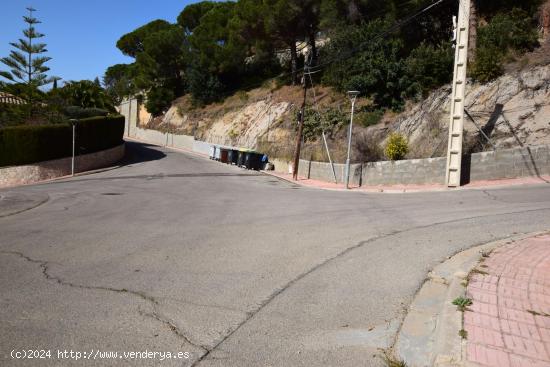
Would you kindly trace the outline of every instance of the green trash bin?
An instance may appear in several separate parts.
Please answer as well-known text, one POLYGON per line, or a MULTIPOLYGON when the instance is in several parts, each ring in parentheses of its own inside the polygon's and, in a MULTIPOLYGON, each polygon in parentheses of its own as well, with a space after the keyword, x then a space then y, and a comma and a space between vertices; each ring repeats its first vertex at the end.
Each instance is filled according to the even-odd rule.
POLYGON ((259 171, 261 169, 261 165, 262 157, 263 155, 256 152, 248 152, 246 153, 245 162, 245 167, 250 170, 255 170, 259 171))
POLYGON ((238 163, 238 150, 232 149, 228 151, 228 163, 233 165, 237 165, 238 163))
POLYGON ((242 167, 246 166, 245 165, 246 157, 247 152, 244 150, 240 150, 239 149, 238 154, 237 166, 242 167))

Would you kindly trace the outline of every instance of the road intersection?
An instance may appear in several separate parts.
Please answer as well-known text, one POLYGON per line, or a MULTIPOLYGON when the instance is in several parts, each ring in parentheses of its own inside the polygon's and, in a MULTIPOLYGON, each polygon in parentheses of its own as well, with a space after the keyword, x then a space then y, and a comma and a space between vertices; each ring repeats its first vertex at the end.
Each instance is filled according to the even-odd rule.
MULTIPOLYGON (((404 313, 431 268, 454 254, 475 245, 518 234, 550 229, 550 185, 530 185, 505 188, 444 191, 429 193, 383 194, 326 191, 298 186, 274 177, 219 164, 206 159, 140 143, 128 143, 129 159, 119 168, 50 183, 0 190, 0 212, 4 207, 1 199, 11 199, 4 216, 0 213, 0 325, 0 365, 27 366, 33 361, 11 359, 10 351, 25 349, 189 352, 189 359, 139 360, 138 365, 215 366, 380 366, 379 350, 392 344, 404 313), (19 199, 24 210, 16 210, 19 199)), ((74 361, 49 359, 43 365, 75 365, 74 361)), ((103 359, 94 365, 113 365, 113 360, 103 359)), ((121 358, 120 364, 137 362, 121 358)))

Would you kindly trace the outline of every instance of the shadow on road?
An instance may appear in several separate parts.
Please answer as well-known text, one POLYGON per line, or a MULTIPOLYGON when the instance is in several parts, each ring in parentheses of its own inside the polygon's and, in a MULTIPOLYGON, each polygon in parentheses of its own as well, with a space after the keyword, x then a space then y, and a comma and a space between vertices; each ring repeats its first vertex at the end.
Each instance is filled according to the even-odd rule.
POLYGON ((126 165, 158 160, 165 158, 166 154, 156 149, 151 149, 152 145, 144 143, 139 143, 127 141, 125 143, 126 149, 126 153, 124 159, 119 163, 122 165, 126 165))

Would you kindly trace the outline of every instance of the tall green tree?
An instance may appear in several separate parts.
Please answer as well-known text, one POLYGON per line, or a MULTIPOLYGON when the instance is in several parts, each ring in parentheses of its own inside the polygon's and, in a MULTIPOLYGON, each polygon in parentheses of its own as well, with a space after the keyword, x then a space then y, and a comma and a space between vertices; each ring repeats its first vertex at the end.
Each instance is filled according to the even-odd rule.
POLYGON ((201 18, 211 10, 216 7, 216 2, 210 1, 203 1, 197 3, 188 5, 184 9, 179 15, 177 19, 177 24, 181 26, 184 30, 187 35, 191 35, 196 27, 200 26, 201 18))
POLYGON ((158 114, 168 107, 172 99, 184 93, 186 89, 185 72, 186 64, 185 54, 189 47, 184 32, 181 27, 162 20, 155 20, 121 37, 117 43, 117 47, 126 55, 135 58, 135 64, 123 66, 119 65, 108 69, 104 80, 110 95, 115 92, 118 100, 142 89, 148 96, 146 106, 150 113, 158 114))
POLYGON ((373 108, 386 109, 384 108, 400 109, 403 105, 406 94, 411 84, 407 76, 406 64, 402 54, 404 46, 402 40, 395 36, 384 39, 375 36, 390 26, 389 22, 377 19, 363 26, 351 26, 343 29, 334 36, 326 47, 322 49, 322 54, 327 60, 336 55, 341 55, 339 60, 330 64, 326 69, 323 76, 323 82, 333 86, 342 91, 351 90, 359 90, 362 96, 371 98, 374 104, 373 108), (358 49, 355 53, 348 55, 352 49, 358 49), (344 58, 345 54, 350 56, 344 58))
POLYGON ((70 81, 65 83, 63 87, 58 90, 59 93, 63 98, 67 106, 73 106, 81 108, 91 108, 104 109, 110 111, 114 111, 112 101, 105 92, 105 90, 94 81, 88 80, 81 80, 79 81, 70 81))
POLYGON ((144 45, 145 39, 154 33, 168 29, 172 26, 168 21, 157 19, 146 24, 138 28, 131 32, 124 35, 117 41, 116 46, 124 55, 135 58, 140 52, 144 51, 144 45))
POLYGON ((189 37, 191 53, 191 61, 187 76, 189 81, 189 90, 198 101, 205 103, 211 102, 240 87, 245 77, 247 50, 247 45, 232 33, 232 21, 236 6, 235 2, 219 2, 200 18, 200 23, 189 37))
POLYGON ((187 59, 186 54, 188 47, 186 38, 181 28, 172 24, 169 28, 153 33, 146 38, 143 43, 143 51, 136 55, 136 76, 134 80, 137 88, 148 91, 147 96, 146 107, 148 111, 156 115, 161 113, 165 109, 170 106, 171 101, 175 98, 184 94, 186 90, 187 81, 185 75, 185 70, 187 66, 187 59))
POLYGON ((270 11, 265 13, 266 23, 266 29, 282 47, 286 47, 289 51, 290 55, 291 83, 296 84, 298 80, 298 66, 299 59, 297 47, 297 41, 305 38, 305 33, 303 18, 303 8, 300 0, 264 0, 264 6, 270 11))
POLYGON ((106 92, 117 104, 121 102, 123 98, 136 94, 138 91, 135 85, 136 69, 135 63, 131 64, 116 64, 111 66, 107 69, 103 78, 103 82, 106 92))
POLYGON ((33 16, 34 8, 28 6, 29 16, 23 16, 24 22, 28 24, 27 28, 23 30, 24 38, 20 38, 17 42, 11 42, 10 45, 14 48, 8 57, 1 58, 0 62, 7 66, 11 70, 7 71, 0 71, 0 75, 12 83, 20 83, 26 85, 26 92, 24 97, 31 101, 37 94, 36 89, 53 81, 54 79, 47 76, 47 72, 51 69, 45 65, 52 58, 45 56, 40 56, 47 52, 45 43, 36 42, 36 40, 45 36, 36 30, 35 26, 41 22, 33 16))

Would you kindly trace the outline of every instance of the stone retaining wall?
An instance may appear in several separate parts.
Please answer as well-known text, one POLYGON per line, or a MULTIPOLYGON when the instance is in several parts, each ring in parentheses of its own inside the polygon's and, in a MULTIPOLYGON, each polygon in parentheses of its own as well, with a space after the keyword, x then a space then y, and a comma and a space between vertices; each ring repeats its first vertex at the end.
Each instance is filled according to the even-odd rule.
MULTIPOLYGON (((502 150, 472 154, 463 158, 463 184, 473 181, 494 180, 535 176, 550 175, 550 145, 502 150)), ((446 157, 436 158, 378 162, 351 165, 350 183, 354 185, 367 186, 415 184, 445 184, 446 157)), ((329 182, 334 182, 332 170, 329 163, 300 160, 299 176, 329 182)), ((275 171, 282 173, 289 173, 289 161, 271 159, 275 166, 275 171)), ((345 164, 335 164, 336 175, 339 183, 344 181, 345 164)))
MULTIPOLYGON (((71 174, 71 157, 59 159, 35 163, 33 164, 0 168, 0 187, 14 186, 17 185, 34 183, 45 180, 66 176, 71 174)), ((110 166, 123 158, 125 150, 124 144, 113 148, 93 153, 77 156, 75 159, 75 172, 82 172, 110 166)))

